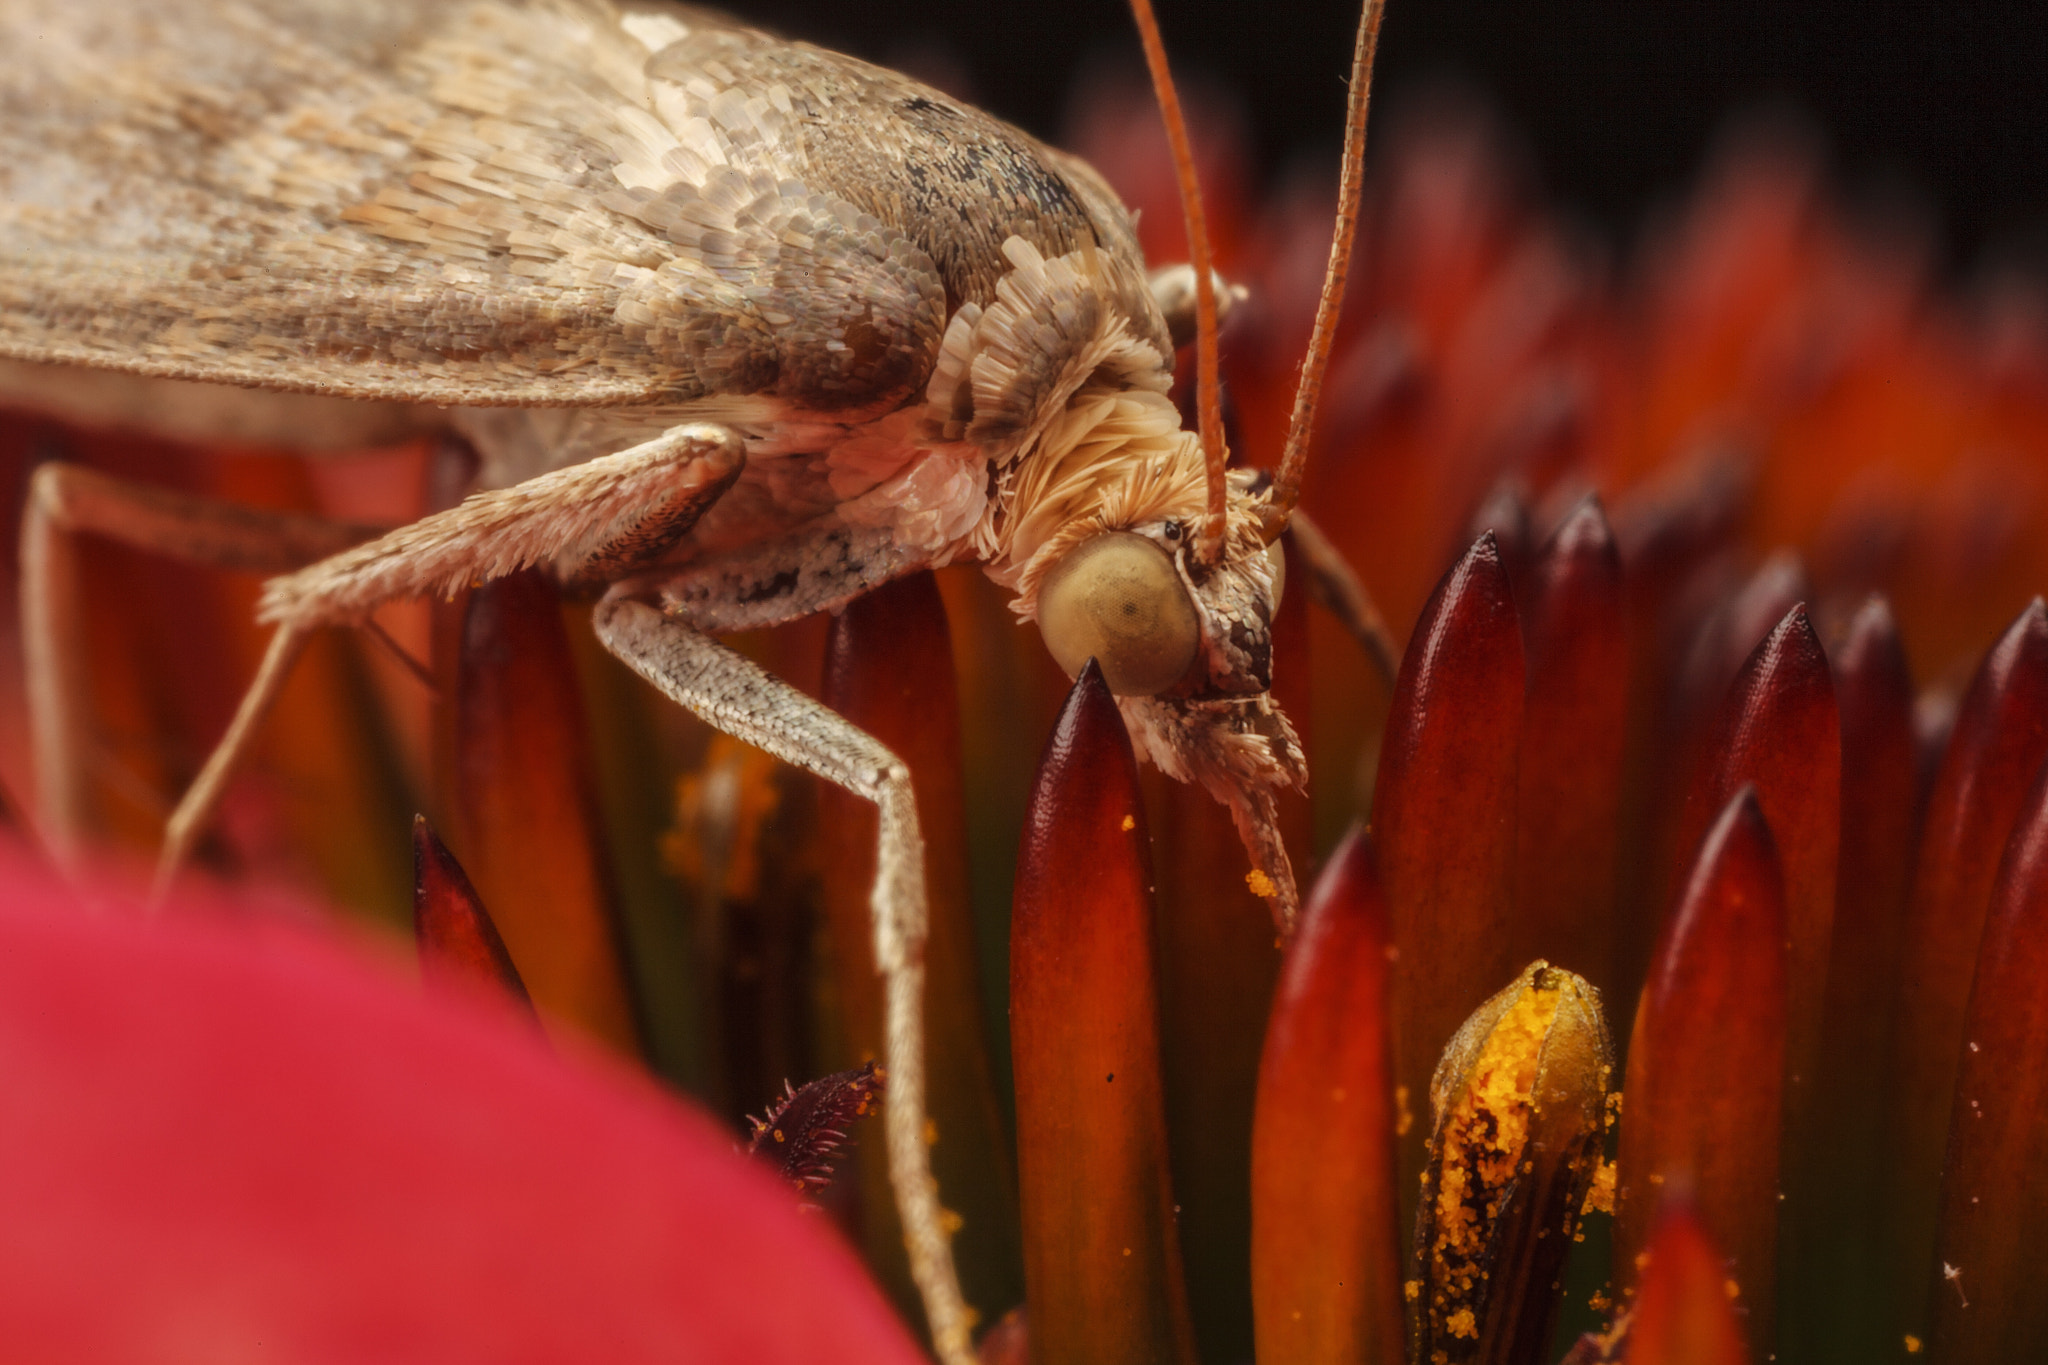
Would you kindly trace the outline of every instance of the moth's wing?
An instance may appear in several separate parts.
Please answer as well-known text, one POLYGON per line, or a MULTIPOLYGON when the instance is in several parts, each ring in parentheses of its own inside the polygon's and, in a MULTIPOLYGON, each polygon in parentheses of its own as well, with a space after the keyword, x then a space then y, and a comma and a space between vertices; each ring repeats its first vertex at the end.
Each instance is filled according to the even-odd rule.
POLYGON ((721 130, 665 123, 648 59, 699 26, 730 28, 730 20, 675 8, 622 13, 599 0, 154 0, 146 7, 78 0, 12 0, 0 15, 0 357, 346 395, 444 404, 613 406, 765 392, 828 410, 892 404, 924 378, 944 323, 944 292, 930 260, 899 232, 773 171, 759 155, 720 158, 721 130), (688 231, 651 225, 635 201, 681 185, 700 191, 688 231))

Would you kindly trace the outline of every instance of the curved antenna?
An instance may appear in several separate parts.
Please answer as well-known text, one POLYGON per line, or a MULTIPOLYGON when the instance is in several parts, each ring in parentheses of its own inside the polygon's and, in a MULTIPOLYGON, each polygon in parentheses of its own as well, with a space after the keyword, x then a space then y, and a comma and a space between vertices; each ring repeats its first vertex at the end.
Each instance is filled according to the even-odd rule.
POLYGON ((1269 491, 1264 530, 1268 543, 1279 535, 1298 501, 1306 465, 1308 445, 1337 328, 1357 226, 1372 71, 1385 0, 1366 0, 1354 49, 1336 221, 1329 261, 1308 350, 1304 358, 1282 458, 1269 491))
POLYGON ((1190 256, 1195 275, 1197 312, 1197 393, 1200 436, 1206 458, 1207 511, 1194 544, 1198 563, 1212 568, 1221 558, 1225 528, 1227 447, 1222 422, 1217 331, 1217 310, 1212 257, 1190 141, 1150 0, 1130 0, 1144 53, 1173 156, 1190 256))

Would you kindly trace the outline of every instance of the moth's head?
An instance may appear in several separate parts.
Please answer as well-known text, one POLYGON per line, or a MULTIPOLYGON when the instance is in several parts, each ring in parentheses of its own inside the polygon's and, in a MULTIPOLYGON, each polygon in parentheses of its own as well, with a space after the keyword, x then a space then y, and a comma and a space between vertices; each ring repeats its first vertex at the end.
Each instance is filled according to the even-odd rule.
POLYGON ((1275 824, 1275 793, 1304 785, 1307 771, 1298 739, 1271 697, 1273 629, 1285 583, 1281 546, 1264 538, 1263 502, 1250 493, 1250 476, 1233 476, 1222 554, 1210 565, 1198 551, 1195 520, 1161 520, 1127 526, 1103 525, 1077 537, 1034 577, 1034 611, 1049 652, 1071 677, 1093 659, 1120 704, 1136 748, 1172 778, 1199 782, 1230 809, 1256 869, 1253 888, 1271 900, 1283 922, 1292 914, 1295 896, 1291 870, 1275 824))
POLYGON ((1117 696, 1213 700, 1266 693, 1272 682, 1271 630, 1284 586, 1284 562, 1278 542, 1267 545, 1259 533, 1255 500, 1234 488, 1222 556, 1211 566, 1197 553, 1193 519, 1161 519, 1125 527, 1103 525, 1071 540, 1035 578, 1035 615, 1047 648, 1071 677, 1094 657, 1110 690, 1117 696))
MULTIPOLYGON (((1197 390, 1205 499, 1200 514, 1148 521, 1136 515, 1069 524, 1025 569, 1019 608, 1038 619, 1048 648, 1071 675, 1093 658, 1119 702, 1136 747, 1171 777, 1202 782, 1229 810, 1254 864, 1248 884, 1269 901, 1283 934, 1291 930, 1298 898, 1277 818, 1277 790, 1305 785, 1306 769, 1298 738, 1271 698, 1272 629, 1284 580, 1278 543, 1298 501, 1317 399, 1332 346, 1356 222, 1370 76, 1383 0, 1366 0, 1354 53, 1337 221, 1332 252, 1282 458, 1271 484, 1254 491, 1253 477, 1227 474, 1218 360, 1216 280, 1186 131, 1149 4, 1134 4, 1179 180, 1195 287, 1197 390)), ((1131 486, 1144 479, 1134 442, 1130 444, 1131 486)))

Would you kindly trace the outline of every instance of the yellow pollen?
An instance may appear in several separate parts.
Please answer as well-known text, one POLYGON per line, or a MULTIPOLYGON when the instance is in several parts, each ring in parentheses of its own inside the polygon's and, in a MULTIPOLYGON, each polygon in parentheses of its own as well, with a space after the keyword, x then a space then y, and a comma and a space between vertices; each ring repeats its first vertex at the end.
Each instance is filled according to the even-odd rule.
POLYGON ((1600 1212, 1610 1214, 1614 1213, 1617 1176, 1617 1167, 1615 1163, 1602 1161, 1594 1173, 1582 1209, 1584 1213, 1600 1212))

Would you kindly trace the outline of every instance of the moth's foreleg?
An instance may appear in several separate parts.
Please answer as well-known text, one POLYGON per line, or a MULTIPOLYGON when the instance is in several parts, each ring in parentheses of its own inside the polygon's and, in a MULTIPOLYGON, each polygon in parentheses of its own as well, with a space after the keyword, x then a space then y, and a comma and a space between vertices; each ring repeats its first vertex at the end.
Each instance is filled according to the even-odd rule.
POLYGON ((715 727, 876 803, 880 816, 872 906, 876 968, 885 979, 886 1129, 888 1164, 910 1260, 940 1357, 948 1365, 971 1365, 971 1315, 958 1284, 925 1138, 923 996, 926 908, 922 843, 908 769, 886 747, 838 715, 687 623, 638 600, 612 599, 598 604, 593 623, 604 646, 667 695, 715 727))
POLYGON ((266 583, 261 613, 280 628, 232 724, 170 819, 156 877, 160 891, 174 875, 310 632, 325 625, 362 623, 384 603, 436 593, 451 595, 458 589, 542 564, 574 582, 594 565, 621 562, 672 543, 732 484, 744 466, 744 444, 729 427, 688 423, 627 451, 565 468, 508 488, 479 492, 457 505, 266 583))
POLYGON ((46 843, 61 865, 75 861, 87 826, 86 756, 90 746, 82 624, 87 606, 78 599, 71 536, 84 532, 187 563, 272 574, 297 569, 376 536, 382 529, 251 508, 127 481, 76 465, 52 462, 41 465, 30 479, 20 543, 20 587, 24 661, 39 822, 46 843))
POLYGON ((159 902, 219 799, 232 772, 288 678, 314 627, 288 622, 277 629, 267 647, 256 676, 244 694, 225 734, 213 750, 167 822, 155 873, 151 897, 152 904, 159 902))
POLYGON ((266 585, 260 613, 268 620, 355 620, 388 600, 429 595, 451 596, 464 587, 536 566, 549 568, 565 583, 580 584, 615 575, 666 550, 737 480, 745 465, 745 442, 731 427, 692 422, 672 428, 639 446, 537 476, 515 486, 476 493, 457 506, 266 585))

